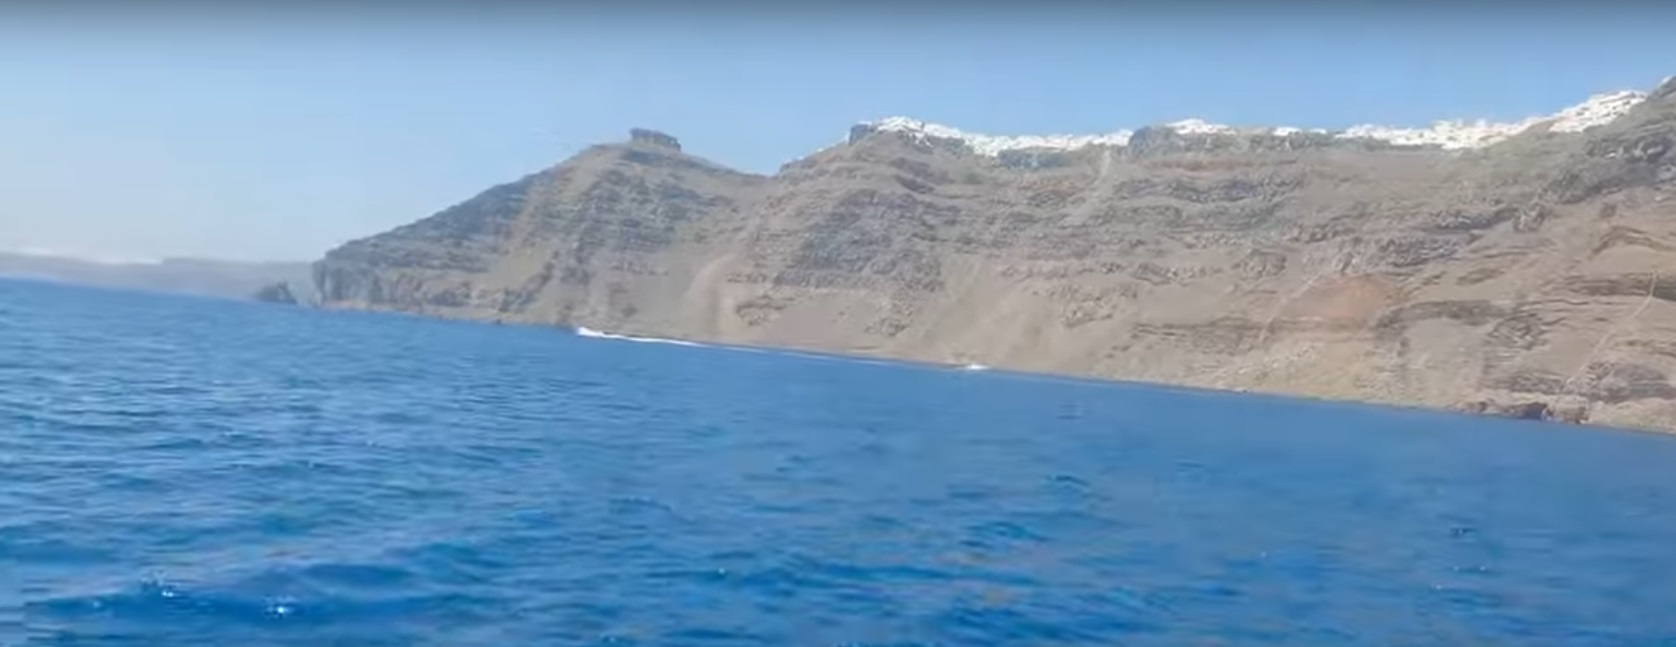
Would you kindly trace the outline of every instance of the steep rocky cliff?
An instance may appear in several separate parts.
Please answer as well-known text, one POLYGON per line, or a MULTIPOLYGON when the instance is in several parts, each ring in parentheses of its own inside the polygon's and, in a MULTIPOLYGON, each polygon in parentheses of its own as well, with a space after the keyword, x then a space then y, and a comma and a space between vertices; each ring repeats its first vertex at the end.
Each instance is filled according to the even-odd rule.
POLYGON ((1341 131, 1230 128, 1193 120, 1101 136, 996 138, 899 118, 856 126, 847 141, 786 165, 771 177, 739 173, 688 154, 668 135, 636 129, 628 143, 596 146, 557 166, 495 188, 419 222, 335 248, 315 265, 316 288, 327 306, 411 311, 442 316, 583 326, 626 333, 794 347, 1213 387, 1511 413, 1675 430, 1676 426, 1676 80, 1650 92, 1604 95, 1551 117, 1512 124, 1440 123, 1425 129, 1362 127, 1341 131))

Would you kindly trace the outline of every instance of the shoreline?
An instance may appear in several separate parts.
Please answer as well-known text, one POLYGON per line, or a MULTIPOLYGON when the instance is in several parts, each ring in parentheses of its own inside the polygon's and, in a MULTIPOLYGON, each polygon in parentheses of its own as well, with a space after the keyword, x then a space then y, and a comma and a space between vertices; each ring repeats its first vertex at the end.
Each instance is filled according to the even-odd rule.
MULTIPOLYGON (((1531 418, 1488 411, 1476 412, 1462 406, 1444 407, 1397 400, 1347 398, 1246 387, 1213 387, 1174 382, 1154 381, 1093 374, 1022 369, 999 363, 963 361, 942 362, 859 350, 848 351, 797 345, 762 345, 694 337, 673 337, 636 330, 608 330, 582 324, 532 322, 511 318, 418 311, 394 308, 367 307, 359 304, 313 304, 305 308, 330 312, 355 312, 397 315, 492 326, 515 326, 525 328, 558 330, 581 337, 594 337, 576 332, 579 327, 620 338, 625 337, 677 345, 762 352, 781 352, 819 355, 837 359, 880 361, 966 373, 1006 374, 1089 383, 1168 389, 1194 393, 1295 400, 1316 403, 1368 406, 1484 419, 1501 420, 1613 432, 1676 436, 1676 428, 1640 427, 1587 421, 1575 422, 1551 417, 1531 418)), ((1507 407, 1524 407, 1537 402, 1533 399, 1510 399, 1506 402, 1481 398, 1477 403, 1492 403, 1507 407)), ((1556 407, 1540 402, 1552 412, 1556 407)))

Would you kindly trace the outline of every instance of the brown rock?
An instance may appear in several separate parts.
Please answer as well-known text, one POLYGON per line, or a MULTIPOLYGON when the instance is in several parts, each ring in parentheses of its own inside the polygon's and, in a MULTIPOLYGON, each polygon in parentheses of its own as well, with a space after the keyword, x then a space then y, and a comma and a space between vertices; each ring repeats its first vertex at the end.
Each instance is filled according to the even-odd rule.
POLYGON ((1516 416, 1676 430, 1676 386, 1676 210, 1676 94, 1652 98, 1615 122, 1579 133, 1532 132, 1483 149, 1460 152, 1319 135, 1186 135, 1158 127, 1137 132, 1127 147, 1094 146, 1070 151, 1020 150, 989 158, 957 141, 856 127, 847 142, 791 163, 769 176, 735 172, 681 151, 673 137, 637 128, 628 144, 595 146, 562 164, 488 191, 423 220, 333 249, 314 268, 325 305, 589 327, 652 335, 855 352, 947 363, 953 353, 989 366, 1449 408, 1467 393, 1483 394, 1478 411, 1516 416))

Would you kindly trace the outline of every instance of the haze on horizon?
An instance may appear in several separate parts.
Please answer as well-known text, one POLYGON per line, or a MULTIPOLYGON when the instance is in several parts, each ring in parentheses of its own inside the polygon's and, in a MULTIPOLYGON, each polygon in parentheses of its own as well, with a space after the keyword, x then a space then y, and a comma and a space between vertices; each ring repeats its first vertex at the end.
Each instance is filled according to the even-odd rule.
POLYGON ((200 257, 251 260, 308 260, 343 242, 416 220, 494 185, 562 160, 589 144, 622 139, 630 127, 652 127, 678 136, 688 151, 743 170, 762 172, 839 140, 854 122, 900 114, 994 134, 1105 132, 1194 117, 1222 123, 1337 128, 1359 123, 1419 125, 1446 118, 1512 120, 1559 110, 1598 92, 1649 88, 1676 71, 1666 31, 1676 20, 1676 6, 1633 3, 1587 8, 1535 7, 1522 11, 1303 4, 1243 8, 1191 3, 1169 11, 1045 4, 959 13, 954 4, 901 9, 875 3, 836 9, 686 8, 658 3, 609 13, 539 12, 527 3, 491 3, 464 14, 432 6, 352 10, 313 4, 224 12, 183 4, 133 14, 108 3, 56 11, 0 8, 0 139, 0 250, 42 250, 98 258, 200 257))

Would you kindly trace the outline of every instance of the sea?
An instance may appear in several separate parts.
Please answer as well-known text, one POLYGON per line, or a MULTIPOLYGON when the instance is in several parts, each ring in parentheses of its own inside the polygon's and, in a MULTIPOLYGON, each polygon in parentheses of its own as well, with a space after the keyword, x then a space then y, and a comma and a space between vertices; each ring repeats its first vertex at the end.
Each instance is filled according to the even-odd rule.
POLYGON ((1663 435, 1324 402, 667 341, 553 327, 505 326, 7 281, 0 283, 0 645, 437 646, 641 645, 678 646, 1561 646, 1638 647, 1676 645, 1676 438, 1663 435))

